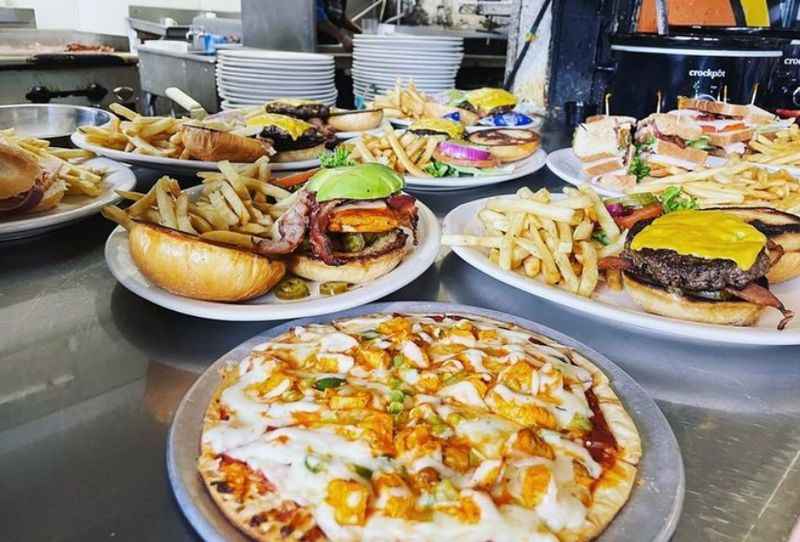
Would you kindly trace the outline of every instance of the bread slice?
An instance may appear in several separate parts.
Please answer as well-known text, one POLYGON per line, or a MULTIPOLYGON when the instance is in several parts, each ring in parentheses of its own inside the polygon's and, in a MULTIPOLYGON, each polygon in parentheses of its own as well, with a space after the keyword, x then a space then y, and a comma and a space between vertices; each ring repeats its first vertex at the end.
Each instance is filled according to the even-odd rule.
POLYGON ((689 169, 693 169, 704 166, 709 154, 706 151, 689 147, 682 148, 674 143, 657 138, 647 159, 659 163, 668 164, 689 169))
POLYGON ((572 148, 577 157, 584 162, 591 162, 606 158, 620 157, 624 155, 629 144, 632 124, 618 124, 615 117, 605 117, 593 121, 581 124, 575 129, 572 148))
POLYGON ((680 96, 678 98, 678 109, 691 109, 701 111, 707 113, 741 118, 746 122, 750 124, 762 124, 774 122, 777 117, 771 113, 759 107, 752 104, 732 104, 720 101, 710 100, 702 100, 680 96))
POLYGON ((606 174, 620 170, 625 170, 625 164, 622 157, 616 157, 602 158, 594 161, 585 163, 582 170, 585 174, 592 177, 606 174))
POLYGON ((718 147, 723 147, 729 144, 739 142, 747 142, 751 140, 754 134, 754 128, 745 128, 738 130, 732 130, 720 132, 708 132, 703 135, 708 137, 711 144, 718 147))
POLYGON ((653 114, 651 117, 658 133, 667 136, 677 136, 684 140, 694 140, 705 135, 701 126, 693 120, 670 114, 653 114))

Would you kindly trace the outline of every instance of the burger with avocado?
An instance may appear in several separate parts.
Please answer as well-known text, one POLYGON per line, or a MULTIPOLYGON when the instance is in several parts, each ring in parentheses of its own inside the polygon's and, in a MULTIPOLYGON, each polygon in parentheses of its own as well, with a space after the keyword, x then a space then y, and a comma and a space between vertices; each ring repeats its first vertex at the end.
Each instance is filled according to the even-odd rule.
POLYGON ((276 153, 272 161, 279 162, 301 161, 316 158, 325 150, 325 138, 315 126, 303 120, 289 116, 271 113, 264 113, 249 117, 245 120, 247 127, 259 129, 257 137, 270 143, 276 153))
POLYGON ((400 192, 404 186, 403 178, 391 169, 380 164, 371 163, 362 165, 322 169, 311 178, 304 188, 293 195, 291 205, 276 222, 276 234, 273 239, 265 239, 256 246, 256 252, 267 256, 285 255, 288 269, 297 276, 314 281, 341 281, 351 283, 360 283, 373 280, 387 273, 399 264, 412 245, 416 237, 417 215, 416 200, 411 196, 400 192))
POLYGON ((600 263, 600 268, 616 268, 622 270, 624 289, 648 312, 670 317, 707 323, 746 326, 753 325, 766 307, 773 307, 783 314, 777 329, 783 329, 794 315, 769 289, 769 283, 766 277, 779 262, 784 252, 780 244, 771 240, 751 218, 729 209, 680 210, 655 218, 638 221, 629 229, 626 245, 620 257, 604 258, 600 263))

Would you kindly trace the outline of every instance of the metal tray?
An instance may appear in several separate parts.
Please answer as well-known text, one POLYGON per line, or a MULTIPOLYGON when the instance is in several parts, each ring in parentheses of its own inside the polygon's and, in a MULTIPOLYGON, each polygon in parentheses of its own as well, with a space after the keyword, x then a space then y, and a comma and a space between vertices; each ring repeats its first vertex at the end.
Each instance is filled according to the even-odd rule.
POLYGON ((372 304, 333 314, 295 320, 258 334, 221 357, 197 380, 179 405, 169 433, 166 458, 169 478, 178 504, 199 535, 207 541, 248 541, 246 537, 225 518, 210 497, 196 470, 203 417, 214 390, 219 383, 218 371, 225 363, 242 359, 258 344, 277 336, 295 326, 329 322, 334 319, 377 313, 453 313, 482 316, 510 322, 547 336, 580 352, 598 366, 610 379, 614 389, 635 421, 642 440, 643 455, 639 465, 639 474, 630 499, 611 524, 596 541, 601 542, 640 541, 667 542, 675 529, 682 507, 685 486, 683 462, 675 436, 657 405, 629 375, 599 353, 556 331, 528 320, 500 312, 458 304, 417 302, 393 302, 372 304))

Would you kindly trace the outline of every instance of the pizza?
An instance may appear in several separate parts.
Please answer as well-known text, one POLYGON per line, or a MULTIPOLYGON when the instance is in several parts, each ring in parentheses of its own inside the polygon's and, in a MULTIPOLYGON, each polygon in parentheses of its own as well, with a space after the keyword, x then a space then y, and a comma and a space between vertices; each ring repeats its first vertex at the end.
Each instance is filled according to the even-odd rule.
POLYGON ((629 498, 642 449, 637 429, 609 384, 608 378, 578 351, 518 326, 468 314, 378 314, 295 328, 254 348, 244 360, 226 366, 205 415, 198 469, 213 500, 230 521, 251 538, 262 541, 292 540, 373 541, 545 542, 588 541, 602 532, 629 498))

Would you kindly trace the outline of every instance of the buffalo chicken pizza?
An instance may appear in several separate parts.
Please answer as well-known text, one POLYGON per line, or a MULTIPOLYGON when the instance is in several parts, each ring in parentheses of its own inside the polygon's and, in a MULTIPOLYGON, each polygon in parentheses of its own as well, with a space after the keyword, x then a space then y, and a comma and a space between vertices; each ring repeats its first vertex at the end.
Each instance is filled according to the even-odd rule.
POLYGON ((226 368, 205 417, 198 468, 210 494, 224 514, 241 530, 256 540, 369 541, 549 542, 584 541, 599 535, 629 498, 642 449, 637 430, 603 373, 578 352, 518 326, 469 315, 392 314, 368 316, 297 328, 254 348, 247 358, 226 368))

